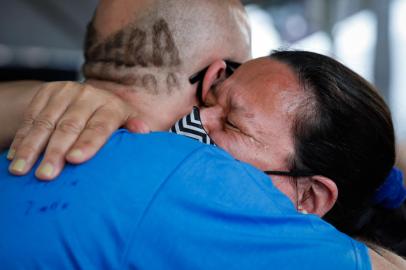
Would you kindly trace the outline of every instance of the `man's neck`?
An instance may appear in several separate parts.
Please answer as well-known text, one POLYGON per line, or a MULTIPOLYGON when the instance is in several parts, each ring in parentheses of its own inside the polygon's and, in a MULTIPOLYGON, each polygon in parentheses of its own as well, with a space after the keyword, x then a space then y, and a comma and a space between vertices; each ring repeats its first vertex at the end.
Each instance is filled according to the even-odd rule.
MULTIPOLYGON (((195 104, 196 106, 196 101, 194 93, 195 89, 175 89, 171 92, 165 91, 152 92, 142 86, 126 85, 110 81, 90 79, 85 82, 95 87, 110 91, 117 95, 134 109, 140 117, 153 131, 162 130, 167 130, 179 119, 190 112, 195 104)), ((191 85, 189 88, 193 88, 191 85)))

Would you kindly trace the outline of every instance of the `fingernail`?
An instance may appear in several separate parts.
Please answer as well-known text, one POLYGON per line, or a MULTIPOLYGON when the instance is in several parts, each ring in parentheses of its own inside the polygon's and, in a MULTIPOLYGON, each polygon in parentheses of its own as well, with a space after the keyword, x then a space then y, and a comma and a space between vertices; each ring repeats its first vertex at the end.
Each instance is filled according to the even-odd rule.
POLYGON ((11 148, 10 148, 8 152, 7 157, 8 160, 12 160, 15 156, 16 152, 15 149, 11 148))
POLYGON ((25 164, 26 166, 26 161, 22 159, 18 159, 14 161, 13 161, 11 165, 11 170, 15 172, 21 173, 24 172, 25 164))
POLYGON ((70 151, 67 157, 69 158, 78 159, 82 158, 83 156, 83 152, 81 150, 77 149, 70 151))
POLYGON ((149 128, 148 128, 144 126, 143 126, 139 128, 138 133, 142 134, 146 134, 150 133, 150 132, 149 128))
POLYGON ((52 177, 54 171, 54 167, 49 163, 46 163, 40 167, 38 172, 39 172, 40 175, 47 177, 52 177))

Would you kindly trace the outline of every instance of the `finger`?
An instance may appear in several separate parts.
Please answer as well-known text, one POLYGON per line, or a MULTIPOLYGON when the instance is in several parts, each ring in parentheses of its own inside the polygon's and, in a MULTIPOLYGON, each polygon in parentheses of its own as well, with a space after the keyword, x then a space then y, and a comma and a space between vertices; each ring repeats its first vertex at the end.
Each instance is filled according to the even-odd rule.
POLYGON ((36 172, 37 179, 46 180, 51 180, 58 176, 63 168, 65 163, 65 156, 77 139, 85 127, 88 120, 94 113, 97 109, 98 104, 88 104, 85 102, 80 102, 70 107, 69 107, 63 117, 59 121, 54 132, 49 140, 44 157, 36 172))
MULTIPOLYGON (((70 91, 61 91, 51 95, 41 112, 35 117, 31 125, 26 127, 18 145, 15 148, 15 156, 13 161, 10 165, 9 170, 12 174, 19 175, 25 175, 32 167, 45 147, 51 134, 54 130, 56 124, 61 115, 63 114, 71 101, 72 97, 70 91)), ((70 84, 65 84, 65 88, 70 86, 70 84)), ((50 95, 49 91, 46 95, 50 95)))
POLYGON ((48 102, 51 96, 46 90, 46 86, 42 85, 30 103, 27 110, 25 111, 22 122, 11 143, 9 152, 7 158, 11 161, 15 156, 16 150, 22 141, 30 130, 34 121, 37 116, 42 110, 48 102))
POLYGON ((60 105, 54 102, 49 102, 45 109, 37 115, 32 124, 24 134, 24 138, 22 138, 15 150, 15 156, 13 161, 10 166, 10 172, 17 175, 21 175, 25 174, 30 170, 40 154, 44 150, 49 138, 55 127, 55 125, 61 114, 66 110, 66 106, 60 105))
POLYGON ((125 123, 128 117, 125 111, 120 105, 116 109, 108 108, 105 106, 96 111, 87 124, 85 129, 80 136, 77 142, 73 146, 66 157, 68 161, 75 164, 84 162, 94 156, 97 151, 103 146, 112 133, 125 123))

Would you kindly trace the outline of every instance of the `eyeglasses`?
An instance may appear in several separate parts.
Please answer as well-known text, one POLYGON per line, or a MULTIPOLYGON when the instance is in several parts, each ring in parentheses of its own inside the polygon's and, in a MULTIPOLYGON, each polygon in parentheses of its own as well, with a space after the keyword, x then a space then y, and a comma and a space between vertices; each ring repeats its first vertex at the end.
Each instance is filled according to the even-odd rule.
POLYGON ((269 171, 264 171, 265 174, 270 175, 286 176, 298 178, 296 177, 305 177, 314 176, 315 174, 314 172, 302 170, 283 171, 279 171, 267 170, 269 171))
MULTIPOLYGON (((203 69, 192 75, 189 79, 190 84, 194 85, 192 84, 198 83, 198 85, 196 93, 197 99, 199 100, 200 104, 203 104, 202 91, 203 84, 203 80, 207 71, 209 67, 210 66, 208 66, 203 69)), ((224 60, 226 64, 226 68, 225 72, 227 77, 231 76, 234 72, 241 64, 241 63, 231 61, 227 60, 224 60)))

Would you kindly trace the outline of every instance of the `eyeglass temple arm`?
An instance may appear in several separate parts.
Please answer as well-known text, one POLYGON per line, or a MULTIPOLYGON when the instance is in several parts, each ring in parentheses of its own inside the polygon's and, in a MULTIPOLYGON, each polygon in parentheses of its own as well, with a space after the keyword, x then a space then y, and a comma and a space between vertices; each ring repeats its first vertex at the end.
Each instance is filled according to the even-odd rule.
POLYGON ((269 171, 264 171, 265 174, 272 175, 286 176, 295 177, 306 177, 313 176, 314 174, 314 173, 306 171, 279 171, 267 170, 269 171))

